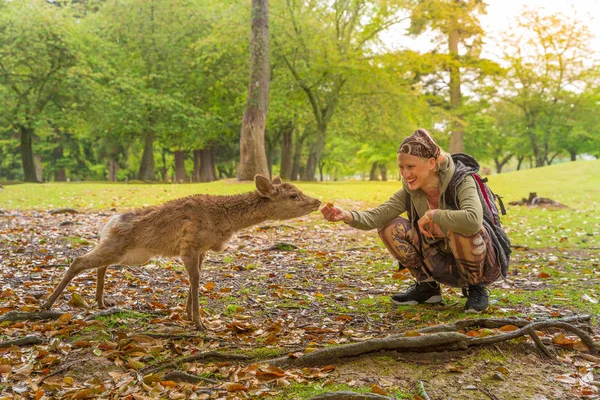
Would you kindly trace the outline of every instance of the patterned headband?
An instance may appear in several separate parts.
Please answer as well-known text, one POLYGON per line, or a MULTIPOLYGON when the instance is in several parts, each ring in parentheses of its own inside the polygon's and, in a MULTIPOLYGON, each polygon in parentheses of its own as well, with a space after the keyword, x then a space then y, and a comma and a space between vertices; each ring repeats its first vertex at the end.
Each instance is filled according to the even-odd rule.
POLYGON ((397 154, 406 154, 423 158, 438 158, 441 151, 438 145, 434 141, 428 132, 424 129, 418 129, 410 136, 404 139, 398 150, 397 154))

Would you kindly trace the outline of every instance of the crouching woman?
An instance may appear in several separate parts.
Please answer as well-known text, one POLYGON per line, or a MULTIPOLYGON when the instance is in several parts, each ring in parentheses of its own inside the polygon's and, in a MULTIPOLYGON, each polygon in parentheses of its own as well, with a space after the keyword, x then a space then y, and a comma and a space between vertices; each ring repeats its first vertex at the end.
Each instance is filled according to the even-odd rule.
MULTIPOLYGON (((480 312, 486 309, 489 303, 487 286, 506 274, 510 249, 508 241, 487 205, 483 206, 473 173, 477 172, 479 165, 472 157, 465 154, 450 155, 442 151, 425 129, 419 129, 403 141, 397 152, 397 157, 402 179, 402 187, 386 202, 375 208, 363 211, 351 211, 329 205, 320 210, 327 221, 343 221, 355 228, 366 230, 377 228, 382 241, 393 256, 398 260, 400 267, 408 269, 417 282, 404 292, 391 296, 391 302, 397 305, 411 305, 423 303, 437 303, 442 301, 440 284, 461 288, 468 298, 465 307, 466 312, 480 312), (399 216, 407 211, 407 218, 399 216)), ((483 201, 495 201, 487 198, 483 201)))

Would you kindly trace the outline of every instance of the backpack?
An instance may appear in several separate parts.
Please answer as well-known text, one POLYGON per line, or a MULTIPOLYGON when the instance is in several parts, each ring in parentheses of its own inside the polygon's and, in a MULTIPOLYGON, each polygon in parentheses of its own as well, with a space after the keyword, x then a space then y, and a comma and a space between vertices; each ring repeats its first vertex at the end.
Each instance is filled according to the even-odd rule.
POLYGON ((510 242, 502 227, 500 220, 500 215, 506 215, 506 210, 500 196, 494 194, 487 184, 487 178, 482 178, 478 173, 480 167, 478 163, 472 156, 462 153, 451 154, 451 156, 455 164, 455 171, 450 183, 445 193, 446 204, 455 209, 460 209, 456 195, 456 187, 463 181, 466 176, 470 175, 475 179, 476 187, 483 207, 483 224, 490 236, 494 247, 498 263, 500 264, 503 277, 507 277, 511 251, 510 242), (500 213, 496 205, 496 200, 500 207, 500 213))

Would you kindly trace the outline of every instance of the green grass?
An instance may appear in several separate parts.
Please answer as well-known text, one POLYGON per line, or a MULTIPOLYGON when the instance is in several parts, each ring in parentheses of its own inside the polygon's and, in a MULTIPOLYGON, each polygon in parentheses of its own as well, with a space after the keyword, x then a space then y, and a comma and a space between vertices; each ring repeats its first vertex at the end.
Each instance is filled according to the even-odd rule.
MULTIPOLYGON (((506 204, 528 196, 530 192, 536 192, 539 196, 548 197, 567 205, 569 209, 555 210, 512 206, 508 206, 508 215, 502 219, 513 243, 531 247, 597 247, 600 243, 600 215, 596 211, 600 203, 600 160, 565 163, 551 166, 490 176, 490 186, 494 192, 503 196, 506 204)), ((83 210, 104 210, 112 208, 123 211, 134 207, 159 204, 167 200, 198 193, 221 195, 237 194, 253 190, 254 186, 251 182, 238 183, 234 179, 208 183, 186 184, 133 184, 97 182, 70 183, 20 184, 6 186, 0 194, 0 209, 40 210, 67 207, 83 210)), ((382 203, 400 187, 399 181, 381 182, 346 181, 342 182, 299 182, 298 186, 309 195, 352 209, 362 209, 382 203)))

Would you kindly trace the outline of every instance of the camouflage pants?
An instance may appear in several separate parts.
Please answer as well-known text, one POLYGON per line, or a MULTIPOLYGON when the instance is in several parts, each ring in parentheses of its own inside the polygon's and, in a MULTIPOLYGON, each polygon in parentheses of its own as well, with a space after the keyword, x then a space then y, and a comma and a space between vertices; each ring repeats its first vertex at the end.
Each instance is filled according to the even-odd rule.
POLYGON ((488 234, 484 228, 474 235, 464 235, 450 231, 447 232, 446 238, 450 252, 441 250, 445 243, 443 239, 430 244, 426 241, 422 240, 419 234, 406 218, 398 217, 377 231, 389 251, 400 263, 404 267, 408 269, 418 282, 434 280, 446 285, 456 287, 465 287, 470 284, 488 284, 497 280, 501 275, 501 269, 495 257, 495 252, 488 234))

